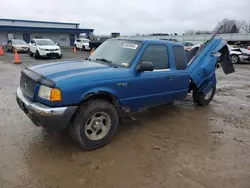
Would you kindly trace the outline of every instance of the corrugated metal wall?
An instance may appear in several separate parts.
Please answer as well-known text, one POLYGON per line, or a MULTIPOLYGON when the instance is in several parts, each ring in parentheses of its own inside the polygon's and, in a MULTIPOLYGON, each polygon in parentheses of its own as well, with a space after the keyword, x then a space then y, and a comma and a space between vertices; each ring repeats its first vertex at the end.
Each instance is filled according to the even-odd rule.
MULTIPOLYGON (((70 39, 69 34, 65 33, 31 33, 30 35, 30 39, 35 38, 48 38, 54 41, 54 42, 58 42, 60 45, 61 46, 70 46, 70 39)), ((8 38, 7 39, 8 34, 5 32, 0 32, 0 43, 7 42, 8 38)), ((23 33, 19 32, 13 33, 14 38, 19 39, 23 39, 23 33)), ((76 36, 75 37, 76 39, 76 36)))

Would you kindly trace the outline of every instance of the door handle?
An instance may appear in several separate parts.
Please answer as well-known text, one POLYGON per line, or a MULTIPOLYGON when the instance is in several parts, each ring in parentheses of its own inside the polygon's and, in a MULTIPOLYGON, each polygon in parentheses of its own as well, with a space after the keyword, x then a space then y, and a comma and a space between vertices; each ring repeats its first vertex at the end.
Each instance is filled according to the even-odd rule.
POLYGON ((173 78, 173 76, 172 75, 168 75, 167 78, 168 80, 172 80, 173 78))

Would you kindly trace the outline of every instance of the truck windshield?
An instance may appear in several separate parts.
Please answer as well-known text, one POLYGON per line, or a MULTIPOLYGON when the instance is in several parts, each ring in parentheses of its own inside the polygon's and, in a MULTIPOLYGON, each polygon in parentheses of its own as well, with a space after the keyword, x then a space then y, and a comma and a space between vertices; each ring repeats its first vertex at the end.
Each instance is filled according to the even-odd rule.
POLYGON ((129 67, 135 56, 136 56, 142 45, 142 41, 124 40, 116 40, 112 39, 106 41, 96 49, 96 51, 90 57, 91 60, 105 59, 111 62, 115 65, 119 67, 129 67))

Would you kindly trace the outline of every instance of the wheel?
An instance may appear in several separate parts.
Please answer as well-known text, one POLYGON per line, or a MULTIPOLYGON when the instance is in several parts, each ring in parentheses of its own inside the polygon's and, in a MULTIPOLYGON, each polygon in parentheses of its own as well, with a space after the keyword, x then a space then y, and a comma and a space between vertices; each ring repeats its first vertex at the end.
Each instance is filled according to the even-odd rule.
POLYGON ((39 51, 36 51, 35 54, 35 59, 39 59, 40 57, 39 51))
POLYGON ((85 51, 86 49, 84 45, 82 47, 82 51, 85 51))
POLYGON ((203 106, 208 105, 212 100, 215 94, 216 88, 216 86, 212 87, 214 88, 211 88, 209 92, 205 95, 203 93, 199 92, 198 91, 197 89, 193 90, 193 97, 194 103, 195 101, 198 105, 203 106))
POLYGON ((117 130, 118 125, 119 121, 118 113, 113 105, 106 101, 97 99, 98 100, 91 100, 84 103, 80 106, 75 116, 73 123, 70 127, 70 133, 71 137, 78 145, 84 149, 91 150, 99 148, 111 142, 111 141, 117 130))
POLYGON ((32 57, 33 57, 34 54, 29 50, 29 56, 32 57))
POLYGON ((238 55, 233 54, 231 55, 230 56, 231 60, 233 64, 239 63, 240 61, 240 59, 238 55))

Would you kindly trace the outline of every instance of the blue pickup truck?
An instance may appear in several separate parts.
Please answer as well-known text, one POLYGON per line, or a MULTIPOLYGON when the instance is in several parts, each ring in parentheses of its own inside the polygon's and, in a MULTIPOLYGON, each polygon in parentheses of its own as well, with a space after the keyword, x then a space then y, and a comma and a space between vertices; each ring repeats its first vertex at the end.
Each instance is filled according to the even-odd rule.
POLYGON ((95 149, 108 144, 116 133, 120 119, 124 114, 147 107, 169 103, 178 100, 184 99, 189 92, 192 92, 193 100, 199 105, 208 105, 213 98, 216 90, 216 79, 215 72, 220 64, 225 74, 229 74, 235 71, 229 57, 229 52, 225 41, 213 37, 198 49, 192 50, 185 52, 183 45, 178 43, 161 40, 127 39, 126 38, 110 39, 105 42, 89 57, 82 61, 67 61, 63 62, 39 65, 23 69, 21 73, 20 87, 17 88, 17 102, 20 108, 25 112, 35 125, 45 127, 51 129, 68 129, 73 140, 84 149, 95 149))

